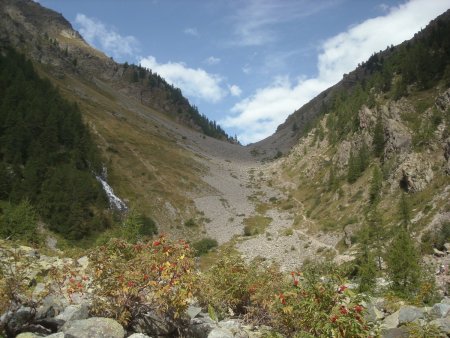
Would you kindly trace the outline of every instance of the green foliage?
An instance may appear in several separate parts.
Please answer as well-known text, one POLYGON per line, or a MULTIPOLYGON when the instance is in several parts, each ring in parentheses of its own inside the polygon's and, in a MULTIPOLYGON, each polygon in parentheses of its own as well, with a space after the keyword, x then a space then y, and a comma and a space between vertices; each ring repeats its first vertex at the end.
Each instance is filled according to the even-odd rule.
POLYGON ((132 244, 122 240, 113 239, 106 245, 93 250, 89 256, 95 268, 95 277, 93 281, 93 305, 91 310, 94 315, 110 317, 116 319, 126 328, 138 320, 144 320, 143 313, 154 312, 176 325, 182 325, 182 316, 185 312, 197 286, 197 277, 194 271, 194 262, 189 245, 183 241, 171 241, 164 237, 160 238, 152 242, 140 242, 132 244))
POLYGON ((411 222, 411 208, 410 204, 409 199, 406 193, 402 193, 398 208, 401 221, 406 230, 411 222))
POLYGON ((369 194, 369 200, 371 205, 378 203, 379 200, 381 196, 382 182, 383 179, 381 171, 378 165, 377 164, 373 167, 372 174, 372 178, 370 183, 369 194))
POLYGON ((160 92, 163 88, 167 101, 173 105, 173 111, 177 111, 189 124, 193 123, 198 126, 205 135, 222 140, 235 141, 232 137, 228 135, 216 121, 210 120, 205 115, 200 113, 197 107, 189 102, 183 95, 180 89, 166 82, 166 80, 156 73, 137 65, 128 65, 127 63, 123 65, 125 70, 124 75, 130 83, 141 83, 154 90, 160 92))
POLYGON ((23 240, 30 243, 39 243, 39 237, 37 230, 37 215, 34 209, 27 200, 25 200, 16 205, 8 203, 2 206, 0 213, 0 237, 15 240, 23 240))
POLYGON ((184 222, 184 226, 192 228, 193 227, 197 227, 197 225, 196 221, 192 218, 189 219, 184 222))
POLYGON ((218 246, 218 244, 217 240, 210 238, 204 238, 192 244, 193 247, 196 251, 197 256, 199 256, 203 255, 207 253, 213 248, 218 246))
POLYGON ((34 70, 32 64, 21 55, 12 50, 7 50, 0 58, 0 175, 0 198, 16 203, 27 198, 45 221, 49 223, 51 228, 72 239, 82 238, 101 224, 101 211, 107 206, 106 197, 94 173, 99 173, 101 169, 101 161, 96 147, 92 140, 87 127, 83 124, 80 111, 77 106, 64 100, 56 89, 46 80, 40 79, 34 70))
POLYGON ((406 228, 400 227, 398 230, 389 247, 386 254, 387 270, 389 277, 392 282, 391 286, 392 290, 406 296, 411 295, 417 292, 420 286, 421 270, 419 253, 412 238, 406 228))
POLYGON ((385 139, 384 138, 384 128, 382 119, 381 114, 377 117, 377 119, 376 124, 374 130, 373 139, 374 151, 374 155, 377 157, 381 158, 383 154, 384 150, 385 139))

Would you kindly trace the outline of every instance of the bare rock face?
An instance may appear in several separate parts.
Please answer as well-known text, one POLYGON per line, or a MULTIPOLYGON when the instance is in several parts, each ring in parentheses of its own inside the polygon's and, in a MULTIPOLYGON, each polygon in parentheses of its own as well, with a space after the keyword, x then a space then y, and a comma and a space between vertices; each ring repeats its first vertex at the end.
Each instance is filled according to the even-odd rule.
POLYGON ((407 153, 410 149, 412 144, 412 138, 411 134, 409 130, 406 126, 399 122, 393 119, 387 119, 384 130, 386 143, 385 144, 384 156, 386 160, 390 158, 395 154, 407 153))
POLYGON ((400 166, 398 170, 398 174, 399 178, 400 186, 409 192, 415 192, 422 191, 432 180, 434 175, 429 162, 420 154, 413 153, 407 156, 405 160, 400 166))
POLYGON ((337 168, 341 170, 342 169, 346 167, 350 156, 351 146, 351 142, 347 141, 344 141, 339 144, 336 154, 333 158, 333 162, 336 163, 337 168))
POLYGON ((376 123, 376 118, 373 113, 367 106, 363 105, 359 111, 358 114, 361 129, 367 129, 369 128, 376 123))

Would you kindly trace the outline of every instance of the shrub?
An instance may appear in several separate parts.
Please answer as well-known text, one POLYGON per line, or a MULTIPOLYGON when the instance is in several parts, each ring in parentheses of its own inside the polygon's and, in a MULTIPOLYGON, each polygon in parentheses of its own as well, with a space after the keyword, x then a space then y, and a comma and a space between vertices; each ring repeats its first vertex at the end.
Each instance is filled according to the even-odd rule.
POLYGON ((238 254, 228 251, 221 253, 219 261, 202 276, 200 282, 201 293, 199 293, 197 297, 201 304, 212 306, 220 318, 228 314, 230 310, 236 315, 245 314, 253 320, 258 321, 267 317, 268 306, 271 300, 274 290, 278 290, 283 277, 275 266, 265 269, 256 263, 252 264, 246 264, 238 254))
POLYGON ((344 283, 345 281, 338 275, 336 270, 329 266, 323 275, 319 277, 321 269, 313 266, 313 269, 307 270, 303 273, 299 272, 291 272, 292 279, 290 285, 285 287, 274 299, 270 308, 270 315, 272 319, 272 325, 288 336, 302 337, 306 336, 323 337, 365 337, 369 335, 370 327, 366 322, 363 314, 365 310, 361 303, 362 297, 347 288, 344 283))
POLYGON ((218 242, 214 239, 210 238, 203 238, 193 244, 193 247, 196 251, 197 256, 200 256, 207 253, 213 248, 218 246, 218 242))
POLYGON ((94 300, 92 310, 95 315, 114 318, 120 322, 124 327, 128 327, 141 318, 143 313, 153 312, 169 320, 175 325, 181 325, 183 314, 188 306, 188 300, 192 297, 196 284, 196 276, 194 272, 194 262, 191 249, 187 243, 181 240, 173 242, 162 236, 156 240, 131 244, 123 240, 113 239, 106 245, 94 250, 89 256, 96 268, 93 284, 94 290, 93 296, 94 300))
POLYGON ((29 243, 36 243, 40 240, 37 231, 37 215, 34 209, 26 199, 17 205, 8 204, 4 205, 2 214, 0 216, 0 237, 7 238, 13 240, 23 240, 29 243))
POLYGON ((184 222, 184 225, 187 227, 196 227, 197 225, 197 224, 194 219, 191 218, 189 219, 188 220, 184 222))

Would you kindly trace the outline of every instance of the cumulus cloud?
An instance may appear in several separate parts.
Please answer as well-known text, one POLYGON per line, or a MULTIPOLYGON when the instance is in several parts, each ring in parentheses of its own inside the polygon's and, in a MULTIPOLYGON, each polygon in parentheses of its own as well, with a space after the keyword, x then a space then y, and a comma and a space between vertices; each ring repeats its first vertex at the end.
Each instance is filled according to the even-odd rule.
POLYGON ((87 17, 86 15, 80 13, 76 15, 75 22, 79 27, 78 29, 81 35, 91 44, 99 48, 109 55, 119 58, 127 56, 134 56, 139 50, 139 42, 134 36, 123 36, 116 32, 114 28, 106 25, 97 19, 87 17))
POLYGON ((204 62, 209 65, 215 65, 219 63, 220 63, 221 59, 213 56, 211 56, 207 58, 204 62))
POLYGON ((151 69, 163 77, 167 81, 182 90, 185 95, 199 98, 206 101, 214 103, 218 102, 226 95, 226 91, 221 86, 222 78, 216 74, 211 74, 200 68, 195 69, 187 67, 184 63, 170 62, 162 64, 158 63, 154 56, 149 56, 140 60, 140 64, 144 67, 151 69))
POLYGON ((241 95, 242 91, 240 87, 236 85, 231 85, 231 86, 229 85, 228 87, 231 95, 234 96, 239 97, 241 95))
POLYGON ((286 119, 288 115, 306 103, 322 91, 339 81, 344 73, 347 73, 355 68, 357 64, 366 60, 375 52, 384 49, 391 44, 397 44, 412 37, 414 33, 425 27, 429 21, 445 11, 450 7, 450 0, 436 0, 431 7, 428 0, 412 0, 407 3, 394 7, 390 7, 385 15, 367 20, 327 40, 320 46, 317 66, 318 76, 311 78, 300 78, 293 80, 286 77, 276 79, 272 85, 258 90, 252 95, 238 102, 232 109, 232 113, 219 123, 226 127, 233 127, 242 131, 237 134, 242 143, 249 143, 257 141, 272 134, 278 125, 286 119))
POLYGON ((192 27, 185 28, 183 32, 187 35, 189 35, 197 37, 199 36, 199 33, 197 29, 192 27))

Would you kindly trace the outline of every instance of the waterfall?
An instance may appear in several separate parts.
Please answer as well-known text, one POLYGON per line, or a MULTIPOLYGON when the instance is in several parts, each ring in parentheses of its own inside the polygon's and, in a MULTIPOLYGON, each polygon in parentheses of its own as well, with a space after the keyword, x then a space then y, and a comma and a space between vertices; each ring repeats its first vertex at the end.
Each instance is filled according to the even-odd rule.
POLYGON ((128 208, 124 202, 117 196, 115 194, 111 186, 107 183, 106 178, 107 180, 107 170, 104 166, 102 172, 101 176, 97 175, 96 174, 96 179, 101 183, 104 190, 107 195, 110 205, 110 207, 115 209, 119 211, 126 211, 128 208))

